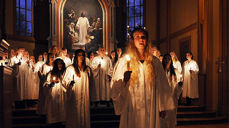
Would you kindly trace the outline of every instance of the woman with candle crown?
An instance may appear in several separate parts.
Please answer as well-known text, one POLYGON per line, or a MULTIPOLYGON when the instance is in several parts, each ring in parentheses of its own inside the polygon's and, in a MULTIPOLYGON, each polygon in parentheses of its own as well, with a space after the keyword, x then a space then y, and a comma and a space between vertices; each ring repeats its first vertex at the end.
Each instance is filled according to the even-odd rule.
POLYGON ((90 68, 86 65, 85 56, 85 51, 81 49, 79 49, 75 51, 75 53, 73 65, 69 66, 66 70, 66 73, 63 80, 67 88, 67 100, 66 113, 67 111, 66 118, 66 128, 90 128, 90 104, 89 89, 89 85, 91 81, 90 79, 91 77, 91 72, 90 68))
POLYGON ((127 53, 130 58, 130 70, 127 70, 127 60, 125 56, 121 57, 114 68, 113 76, 111 83, 111 96, 113 100, 116 115, 121 115, 120 123, 119 128, 160 128, 160 118, 165 118, 166 114, 165 111, 168 110, 173 109, 174 107, 171 91, 163 68, 161 62, 157 58, 152 55, 150 42, 149 44, 148 39, 148 32, 141 27, 133 29, 131 41, 130 39, 127 49, 127 53))
POLYGON ((61 59, 59 58, 54 61, 53 70, 48 74, 47 81, 43 85, 49 87, 49 91, 47 99, 47 120, 48 124, 49 124, 54 127, 55 126, 64 122, 65 122, 65 113, 66 115, 65 108, 65 94, 66 90, 63 84, 62 85, 62 80, 66 69, 64 61, 61 59))

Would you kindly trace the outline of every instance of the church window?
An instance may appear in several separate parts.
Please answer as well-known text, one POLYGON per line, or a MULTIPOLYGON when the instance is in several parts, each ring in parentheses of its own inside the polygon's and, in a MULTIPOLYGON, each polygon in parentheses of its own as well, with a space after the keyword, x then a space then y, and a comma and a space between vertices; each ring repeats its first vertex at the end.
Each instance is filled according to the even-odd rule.
POLYGON ((127 10, 127 34, 131 31, 129 30, 133 30, 133 28, 139 26, 143 26, 143 0, 126 0, 127 10))
POLYGON ((16 0, 16 34, 20 36, 26 36, 31 37, 33 32, 33 21, 32 23, 33 17, 33 7, 32 0, 16 0))

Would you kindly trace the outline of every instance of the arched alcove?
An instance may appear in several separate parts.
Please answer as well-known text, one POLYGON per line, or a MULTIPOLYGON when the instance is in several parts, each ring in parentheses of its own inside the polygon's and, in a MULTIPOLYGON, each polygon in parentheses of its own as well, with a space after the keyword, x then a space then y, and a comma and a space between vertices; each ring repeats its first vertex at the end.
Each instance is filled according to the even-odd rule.
POLYGON ((107 51, 110 51, 110 46, 109 42, 111 42, 111 10, 110 1, 104 0, 58 0, 60 1, 56 1, 56 7, 55 11, 56 17, 53 21, 56 25, 56 45, 61 48, 61 47, 65 47, 69 49, 69 51, 73 51, 78 48, 86 48, 87 51, 93 51, 97 50, 98 46, 102 46, 106 48, 107 51), (86 47, 81 47, 82 42, 76 39, 78 38, 73 38, 71 34, 75 33, 75 36, 79 36, 80 38, 80 27, 76 27, 79 25, 76 25, 82 12, 85 12, 90 26, 87 30, 87 40, 91 40, 92 41, 86 43, 86 47), (100 18, 100 26, 96 28, 93 25, 93 18, 97 18, 96 19, 97 22, 100 18), (71 24, 73 28, 74 26, 74 31, 70 30, 71 24), (77 15, 74 19, 72 15, 77 15), (77 45, 77 43, 79 44, 81 45, 77 45))

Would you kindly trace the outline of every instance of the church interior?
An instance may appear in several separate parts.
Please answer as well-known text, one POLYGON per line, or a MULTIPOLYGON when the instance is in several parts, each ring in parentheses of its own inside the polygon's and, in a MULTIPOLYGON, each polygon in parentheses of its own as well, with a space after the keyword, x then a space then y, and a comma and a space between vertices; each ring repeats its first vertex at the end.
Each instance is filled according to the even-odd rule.
MULTIPOLYGON (((121 49, 124 53, 130 39, 132 31, 136 28, 140 27, 148 32, 148 42, 158 50, 162 56, 173 51, 182 65, 185 61, 187 56, 186 52, 191 52, 193 58, 199 66, 197 78, 198 82, 198 99, 193 100, 191 105, 183 104, 184 100, 180 97, 176 115, 176 128, 192 128, 196 127, 211 128, 229 128, 229 64, 229 0, 1 0, 0 3, 0 62, 6 58, 10 59, 10 56, 4 57, 6 53, 10 55, 11 50, 25 49, 31 57, 32 55, 36 61, 39 56, 46 52, 46 55, 54 47, 58 49, 67 50, 70 59, 74 58, 74 54, 77 49, 83 49, 87 54, 91 52, 97 53, 99 48, 103 47, 106 56, 110 56, 112 52, 121 49)), ((41 115, 37 114, 39 98, 18 100, 15 95, 15 88, 17 88, 17 76, 15 72, 15 68, 1 64, 0 69, 0 128, 45 128, 50 126, 46 121, 47 115, 41 115)), ((107 103, 90 104, 90 128, 119 128, 120 116, 115 115, 114 107, 111 100, 107 103)), ((64 124, 58 124, 52 127, 58 127, 65 128, 64 124)), ((139 37, 142 39, 146 37, 139 37)))

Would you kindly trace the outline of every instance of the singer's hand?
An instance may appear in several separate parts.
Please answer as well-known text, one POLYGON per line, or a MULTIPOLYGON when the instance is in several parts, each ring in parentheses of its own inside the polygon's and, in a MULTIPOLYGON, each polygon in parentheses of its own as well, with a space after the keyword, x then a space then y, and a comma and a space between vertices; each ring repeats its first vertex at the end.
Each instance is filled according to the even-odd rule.
POLYGON ((53 82, 51 82, 49 86, 50 87, 54 87, 55 83, 53 82))
POLYGON ((75 83, 76 82, 72 80, 70 83, 70 84, 72 87, 75 83))
POLYGON ((127 83, 129 81, 132 71, 126 71, 124 74, 124 82, 127 83))
POLYGON ((112 77, 108 75, 107 76, 109 81, 111 81, 112 77))
POLYGON ((178 82, 178 86, 181 87, 182 87, 183 83, 184 82, 178 82))

